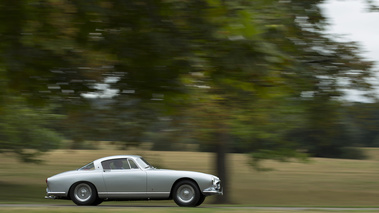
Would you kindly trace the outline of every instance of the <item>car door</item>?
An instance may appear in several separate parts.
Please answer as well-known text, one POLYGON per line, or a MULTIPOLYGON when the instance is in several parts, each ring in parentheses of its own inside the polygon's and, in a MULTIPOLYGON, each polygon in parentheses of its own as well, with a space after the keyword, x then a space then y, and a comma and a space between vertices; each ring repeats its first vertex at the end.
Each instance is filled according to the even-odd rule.
POLYGON ((146 172, 140 169, 135 163, 132 159, 124 158, 115 159, 107 160, 102 162, 103 170, 103 177, 107 192, 108 197, 121 198, 142 198, 146 196, 146 172))

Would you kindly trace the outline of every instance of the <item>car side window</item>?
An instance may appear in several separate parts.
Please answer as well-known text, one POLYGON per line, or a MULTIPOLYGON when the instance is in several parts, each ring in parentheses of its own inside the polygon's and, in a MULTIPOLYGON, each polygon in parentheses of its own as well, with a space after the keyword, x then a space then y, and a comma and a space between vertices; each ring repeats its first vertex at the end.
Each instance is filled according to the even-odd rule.
POLYGON ((129 159, 128 160, 129 164, 132 170, 133 169, 139 169, 139 168, 135 163, 133 160, 129 159))
POLYGON ((107 160, 102 162, 103 169, 108 170, 119 170, 130 169, 129 162, 128 164, 128 159, 114 159, 110 160, 107 160))
POLYGON ((77 170, 95 170, 95 167, 93 162, 90 163, 84 166, 77 170))

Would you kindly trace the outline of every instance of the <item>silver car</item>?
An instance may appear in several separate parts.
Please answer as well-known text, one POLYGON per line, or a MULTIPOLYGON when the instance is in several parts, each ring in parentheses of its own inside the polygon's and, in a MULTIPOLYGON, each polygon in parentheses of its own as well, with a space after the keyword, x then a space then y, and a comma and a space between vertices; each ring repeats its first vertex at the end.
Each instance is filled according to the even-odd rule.
POLYGON ((71 199, 76 205, 98 205, 104 201, 119 200, 166 200, 173 199, 177 205, 185 207, 194 207, 202 204, 206 196, 223 194, 220 184, 220 179, 215 176, 198 172, 156 169, 140 156, 132 155, 120 155, 101 158, 94 161, 74 171, 69 171, 55 175, 46 179, 47 187, 47 196, 44 198, 61 199, 71 199))

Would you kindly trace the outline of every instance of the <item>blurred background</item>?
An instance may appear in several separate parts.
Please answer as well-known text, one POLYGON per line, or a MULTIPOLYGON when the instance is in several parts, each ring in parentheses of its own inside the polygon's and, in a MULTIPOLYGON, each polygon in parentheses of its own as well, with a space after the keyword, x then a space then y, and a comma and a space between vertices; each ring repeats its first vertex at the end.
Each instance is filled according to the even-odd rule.
MULTIPOLYGON (((377 75, 375 63, 364 57, 358 43, 339 39, 327 30, 329 20, 322 9, 323 0, 257 0, 253 1, 239 0, 89 0, 85 1, 57 0, 0 1, 0 152, 25 162, 38 162, 42 153, 56 149, 87 150, 109 149, 126 150, 131 148, 160 151, 185 151, 214 153, 213 168, 223 181, 227 193, 229 189, 228 153, 244 153, 253 168, 259 169, 261 160, 269 159, 286 161, 292 158, 303 160, 309 157, 356 159, 366 159, 367 155, 362 147, 379 147, 379 103, 376 89, 377 75), (364 99, 355 100, 345 98, 352 91, 358 91, 364 99)), ((368 13, 378 11, 373 1, 363 1, 368 13)), ((224 203, 230 202, 230 196, 226 193, 218 201, 224 203)))

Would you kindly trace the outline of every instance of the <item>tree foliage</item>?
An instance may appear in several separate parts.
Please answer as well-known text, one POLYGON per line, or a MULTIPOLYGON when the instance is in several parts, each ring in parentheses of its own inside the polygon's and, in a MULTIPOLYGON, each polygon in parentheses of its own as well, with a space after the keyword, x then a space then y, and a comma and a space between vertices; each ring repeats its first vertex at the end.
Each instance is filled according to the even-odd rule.
POLYGON ((22 161, 29 162, 39 162, 36 158, 42 152, 58 148, 62 137, 51 128, 54 123, 63 117, 52 113, 52 109, 50 107, 34 108, 27 105, 26 101, 19 97, 17 98, 7 98, 7 104, 1 108, 0 113, 0 153, 15 153, 22 161))

